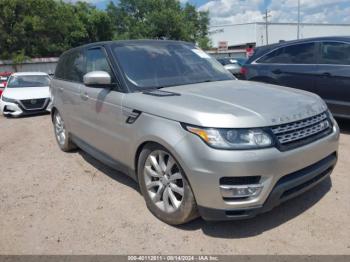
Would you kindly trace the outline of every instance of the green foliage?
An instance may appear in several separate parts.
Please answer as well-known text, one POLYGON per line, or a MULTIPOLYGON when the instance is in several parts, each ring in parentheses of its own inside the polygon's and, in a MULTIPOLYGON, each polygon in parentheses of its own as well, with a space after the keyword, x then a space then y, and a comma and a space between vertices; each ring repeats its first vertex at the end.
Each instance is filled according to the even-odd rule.
POLYGON ((30 57, 43 57, 58 56, 64 51, 76 46, 92 42, 116 39, 126 39, 163 38, 195 42, 204 48, 208 48, 210 44, 207 33, 208 31, 209 17, 207 12, 198 12, 193 5, 188 4, 181 6, 179 0, 120 0, 118 5, 110 3, 105 11, 97 9, 85 2, 69 3, 62 0, 0 0, 0 59, 11 59, 19 63, 30 57))
POLYGON ((194 6, 188 3, 183 7, 180 5, 180 1, 176 0, 120 0, 117 6, 111 1, 107 8, 107 12, 113 23, 115 30, 114 39, 142 39, 147 38, 151 39, 158 38, 162 38, 195 42, 204 48, 208 48, 210 43, 208 37, 208 33, 209 17, 208 12, 198 12, 194 6))
POLYGON ((106 40, 111 40, 113 36, 113 29, 111 21, 106 12, 97 9, 85 3, 79 2, 75 5, 61 1, 53 0, 0 0, 0 59, 17 59, 19 57, 40 57, 57 56, 67 49, 86 43, 90 42, 106 40))

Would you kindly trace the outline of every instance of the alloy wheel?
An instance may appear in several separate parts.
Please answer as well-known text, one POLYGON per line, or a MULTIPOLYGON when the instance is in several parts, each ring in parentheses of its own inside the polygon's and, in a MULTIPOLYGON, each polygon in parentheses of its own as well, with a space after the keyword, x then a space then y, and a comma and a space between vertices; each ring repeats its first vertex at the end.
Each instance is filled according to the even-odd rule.
POLYGON ((162 150, 154 151, 147 157, 144 168, 144 176, 146 188, 149 195, 153 203, 160 209, 164 212, 169 213, 175 212, 180 207, 184 197, 184 186, 183 175, 181 170, 173 157, 168 153, 162 150))
POLYGON ((64 124, 63 120, 60 115, 59 113, 56 113, 54 117, 55 129, 56 136, 58 141, 60 145, 64 145, 65 144, 66 136, 64 124))

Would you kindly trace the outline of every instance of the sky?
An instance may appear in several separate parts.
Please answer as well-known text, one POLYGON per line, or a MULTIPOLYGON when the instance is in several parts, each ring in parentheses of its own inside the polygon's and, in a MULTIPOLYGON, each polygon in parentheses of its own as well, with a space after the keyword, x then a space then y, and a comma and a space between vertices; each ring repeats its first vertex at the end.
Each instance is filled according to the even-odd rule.
MULTIPOLYGON (((259 22, 263 21, 263 15, 266 9, 270 10, 270 22, 297 22, 297 6, 298 0, 178 0, 182 3, 188 2, 196 6, 198 10, 203 11, 209 10, 212 26, 228 24, 246 23, 253 22, 259 22)), ((305 23, 350 23, 350 0, 300 0, 301 4, 301 21, 305 23)), ((110 0, 82 0, 94 4, 99 8, 103 9, 110 0)), ((74 2, 78 0, 66 0, 74 2)), ((116 2, 119 0, 113 0, 116 2)))

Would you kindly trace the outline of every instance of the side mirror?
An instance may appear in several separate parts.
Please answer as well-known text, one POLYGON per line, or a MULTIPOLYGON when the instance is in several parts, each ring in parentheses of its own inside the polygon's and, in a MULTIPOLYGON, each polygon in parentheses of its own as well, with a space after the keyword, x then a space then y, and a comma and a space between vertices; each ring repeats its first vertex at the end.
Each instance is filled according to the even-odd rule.
POLYGON ((110 85, 111 83, 111 77, 108 72, 102 71, 93 71, 88 73, 83 76, 83 81, 86 86, 92 86, 97 85, 95 86, 106 85, 110 85))

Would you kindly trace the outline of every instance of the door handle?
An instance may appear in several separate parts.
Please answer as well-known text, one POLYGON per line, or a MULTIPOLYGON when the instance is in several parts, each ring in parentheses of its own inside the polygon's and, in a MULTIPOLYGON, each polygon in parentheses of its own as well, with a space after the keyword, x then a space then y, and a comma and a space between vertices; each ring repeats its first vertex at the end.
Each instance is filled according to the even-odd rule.
POLYGON ((272 71, 272 73, 276 74, 280 74, 283 72, 279 69, 276 69, 272 71))
POLYGON ((87 92, 85 92, 81 94, 81 99, 85 101, 88 100, 89 97, 87 92))
POLYGON ((62 92, 64 91, 64 88, 63 87, 59 87, 59 91, 62 92))
POLYGON ((321 75, 324 77, 332 77, 332 74, 328 72, 325 72, 321 75))

